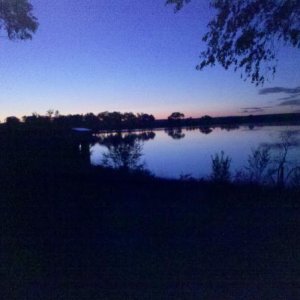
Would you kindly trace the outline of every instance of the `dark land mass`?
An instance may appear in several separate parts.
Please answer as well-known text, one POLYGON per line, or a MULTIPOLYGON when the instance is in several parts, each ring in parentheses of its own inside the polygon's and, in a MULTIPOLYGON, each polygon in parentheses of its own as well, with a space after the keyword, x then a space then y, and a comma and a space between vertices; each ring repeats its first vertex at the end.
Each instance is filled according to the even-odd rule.
POLYGON ((83 115, 49 115, 43 116, 39 115, 23 116, 23 123, 17 117, 7 117, 6 123, 0 124, 0 131, 9 128, 17 128, 26 130, 37 128, 54 128, 62 130, 77 127, 85 127, 90 129, 95 132, 103 130, 124 130, 147 129, 161 128, 184 127, 214 127, 219 126, 229 128, 236 128, 240 125, 247 125, 251 127, 267 125, 300 125, 300 113, 260 115, 239 116, 217 117, 204 116, 200 118, 172 118, 156 120, 153 115, 145 114, 140 114, 113 112, 104 112, 97 115, 90 113, 83 115))
POLYGON ((265 125, 276 125, 293 124, 297 125, 300 124, 300 113, 291 113, 289 114, 272 114, 258 115, 238 116, 216 117, 205 116, 200 118, 191 118, 169 121, 171 120, 156 120, 155 123, 156 127, 166 127, 178 124, 182 126, 223 126, 245 125, 243 124, 256 126, 265 125))
POLYGON ((182 181, 155 178, 143 170, 132 171, 126 168, 117 170, 99 167, 92 167, 89 163, 88 138, 62 129, 22 128, 2 128, 0 138, 1 253, 2 299, 54 299, 70 300, 117 299, 252 299, 300 299, 300 188, 285 188, 267 187, 246 183, 240 184, 220 183, 192 180, 182 181))

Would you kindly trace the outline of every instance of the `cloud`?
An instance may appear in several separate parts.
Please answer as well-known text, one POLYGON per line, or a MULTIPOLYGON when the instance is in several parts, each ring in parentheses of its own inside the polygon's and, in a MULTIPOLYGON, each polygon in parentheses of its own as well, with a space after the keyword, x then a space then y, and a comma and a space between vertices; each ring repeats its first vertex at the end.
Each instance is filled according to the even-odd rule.
POLYGON ((291 95, 300 94, 300 86, 293 88, 275 87, 261 89, 259 92, 260 95, 272 94, 277 93, 284 93, 288 95, 291 95))
POLYGON ((286 97, 280 98, 277 100, 289 100, 300 99, 300 94, 292 94, 294 95, 290 95, 286 97))
POLYGON ((281 107, 286 106, 300 106, 300 86, 293 88, 278 87, 274 87, 262 89, 259 92, 260 95, 275 94, 281 93, 285 94, 285 96, 277 99, 277 101, 281 101, 277 106, 281 107))
POLYGON ((287 100, 280 103, 279 106, 300 106, 300 99, 297 99, 293 100, 287 100))
POLYGON ((259 113, 263 112, 267 109, 272 108, 272 106, 265 106, 261 107, 249 107, 241 108, 243 114, 244 113, 259 113))
POLYGON ((265 106, 261 107, 246 107, 241 109, 250 110, 263 110, 268 108, 272 108, 272 106, 265 106))

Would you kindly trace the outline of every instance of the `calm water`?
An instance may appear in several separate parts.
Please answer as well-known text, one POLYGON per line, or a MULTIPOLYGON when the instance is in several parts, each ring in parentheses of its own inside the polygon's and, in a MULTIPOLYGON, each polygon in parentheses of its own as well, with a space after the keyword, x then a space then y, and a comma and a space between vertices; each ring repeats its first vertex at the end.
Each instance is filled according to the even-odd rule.
POLYGON ((252 150, 260 146, 269 146, 274 157, 280 154, 281 149, 279 145, 283 137, 288 134, 292 145, 289 150, 288 157, 291 162, 295 163, 300 162, 300 126, 269 126, 249 128, 248 126, 242 126, 235 129, 210 128, 202 129, 163 130, 156 130, 149 132, 135 132, 118 134, 114 133, 98 134, 99 142, 95 144, 91 147, 91 163, 94 165, 106 164, 114 166, 118 166, 122 165, 122 161, 127 161, 129 166, 136 164, 142 164, 157 176, 171 178, 177 178, 183 175, 190 175, 197 178, 206 177, 211 173, 211 156, 222 151, 227 155, 232 158, 231 168, 232 174, 246 166, 248 157, 252 150))

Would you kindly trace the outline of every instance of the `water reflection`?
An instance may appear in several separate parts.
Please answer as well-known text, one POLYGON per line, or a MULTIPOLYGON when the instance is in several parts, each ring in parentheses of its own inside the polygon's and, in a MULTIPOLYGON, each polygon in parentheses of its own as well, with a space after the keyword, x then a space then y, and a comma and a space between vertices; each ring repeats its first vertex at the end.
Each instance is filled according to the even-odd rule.
POLYGON ((296 149, 300 147, 300 143, 299 130, 287 130, 282 132, 279 136, 279 142, 271 143, 264 146, 271 150, 275 153, 272 161, 273 165, 273 173, 271 168, 270 177, 274 183, 280 186, 284 186, 292 181, 298 181, 299 173, 299 163, 297 158, 292 159, 289 155, 292 149, 296 149))
POLYGON ((173 128, 166 128, 165 131, 172 139, 177 140, 181 139, 185 137, 185 135, 186 134, 182 133, 182 128, 178 127, 179 128, 175 128, 171 127, 173 128))
POLYGON ((199 131, 204 134, 208 134, 212 133, 213 129, 209 127, 201 127, 200 126, 199 131))
POLYGON ((144 168, 144 164, 141 160, 143 153, 143 142, 146 141, 151 140, 155 138, 155 133, 151 131, 150 132, 132 133, 124 133, 120 132, 102 135, 98 135, 98 145, 104 146, 106 150, 102 155, 101 163, 103 166, 126 170, 135 170, 144 168))
POLYGON ((234 124, 223 124, 225 125, 220 125, 220 128, 227 131, 236 130, 240 129, 240 125, 234 124))
MULTIPOLYGON (((176 140, 177 140, 181 139, 185 137, 185 133, 182 132, 184 131, 191 131, 198 130, 202 133, 206 135, 207 135, 212 133, 214 129, 219 128, 223 130, 229 131, 241 129, 239 125, 227 124, 225 124, 220 126, 216 127, 204 125, 200 126, 180 127, 175 127, 165 128, 164 130, 166 134, 176 140)), ((255 125, 249 125, 248 129, 253 129, 255 125)))
POLYGON ((270 148, 270 155, 274 158, 278 156, 281 150, 280 146, 282 143, 281 136, 287 132, 294 138, 289 149, 287 160, 297 163, 300 156, 300 126, 255 126, 255 130, 246 125, 238 127, 236 126, 208 127, 172 128, 141 132, 104 133, 97 135, 98 142, 92 147, 91 162, 95 165, 106 165, 117 168, 139 168, 145 164, 149 170, 157 176, 173 178, 179 178, 183 174, 191 174, 194 178, 208 177, 211 173, 211 156, 223 150, 232 159, 231 168, 232 175, 247 166, 249 157, 252 153, 252 149, 256 149, 260 146, 270 148))
POLYGON ((105 146, 107 147, 108 152, 104 153, 102 162, 104 166, 122 169, 126 170, 142 168, 144 166, 140 162, 142 154, 142 143, 136 139, 132 138, 132 136, 127 136, 127 138, 123 138, 118 135, 109 140, 106 140, 105 146))
POLYGON ((273 142, 262 143, 262 146, 267 147, 274 150, 281 150, 283 146, 287 146, 290 148, 300 147, 300 130, 287 130, 282 132, 281 132, 276 140, 272 141, 273 142))

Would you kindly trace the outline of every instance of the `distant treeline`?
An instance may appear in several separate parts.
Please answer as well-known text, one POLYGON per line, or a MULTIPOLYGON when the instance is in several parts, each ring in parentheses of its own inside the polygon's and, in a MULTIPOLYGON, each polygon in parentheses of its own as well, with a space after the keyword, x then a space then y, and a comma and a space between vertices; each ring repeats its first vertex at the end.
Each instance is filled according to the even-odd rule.
POLYGON ((84 114, 62 115, 57 111, 48 111, 46 115, 39 115, 35 113, 30 116, 26 116, 22 117, 22 120, 14 116, 6 118, 6 125, 11 126, 18 126, 22 124, 28 125, 30 127, 35 126, 45 127, 52 126, 60 128, 86 127, 94 131, 101 130, 126 129, 145 128, 151 128, 155 127, 155 119, 153 115, 142 113, 135 114, 130 112, 126 113, 114 112, 102 112, 98 114, 90 113, 84 114))
POLYGON ((236 125, 245 124, 275 124, 273 123, 280 124, 300 124, 300 113, 290 113, 286 114, 279 114, 257 115, 239 116, 217 117, 204 116, 200 118, 189 118, 174 120, 170 119, 170 117, 166 120, 156 120, 156 127, 168 127, 169 125, 192 126, 204 126, 202 127, 229 125, 227 126, 233 125, 232 126, 236 125))
POLYGON ((30 116, 25 116, 20 119, 14 116, 7 117, 4 125, 12 128, 24 125, 28 127, 50 127, 64 128, 85 127, 94 131, 103 130, 139 129, 144 129, 187 126, 202 126, 206 127, 222 125, 231 126, 241 124, 300 124, 300 113, 281 114, 259 115, 240 116, 218 117, 214 118, 206 115, 200 118, 184 118, 184 114, 177 112, 172 113, 167 119, 160 120, 156 120, 152 114, 141 113, 135 114, 131 112, 122 113, 120 112, 102 112, 98 114, 90 113, 84 114, 62 115, 57 111, 50 110, 44 115, 40 115, 35 113, 30 116))

